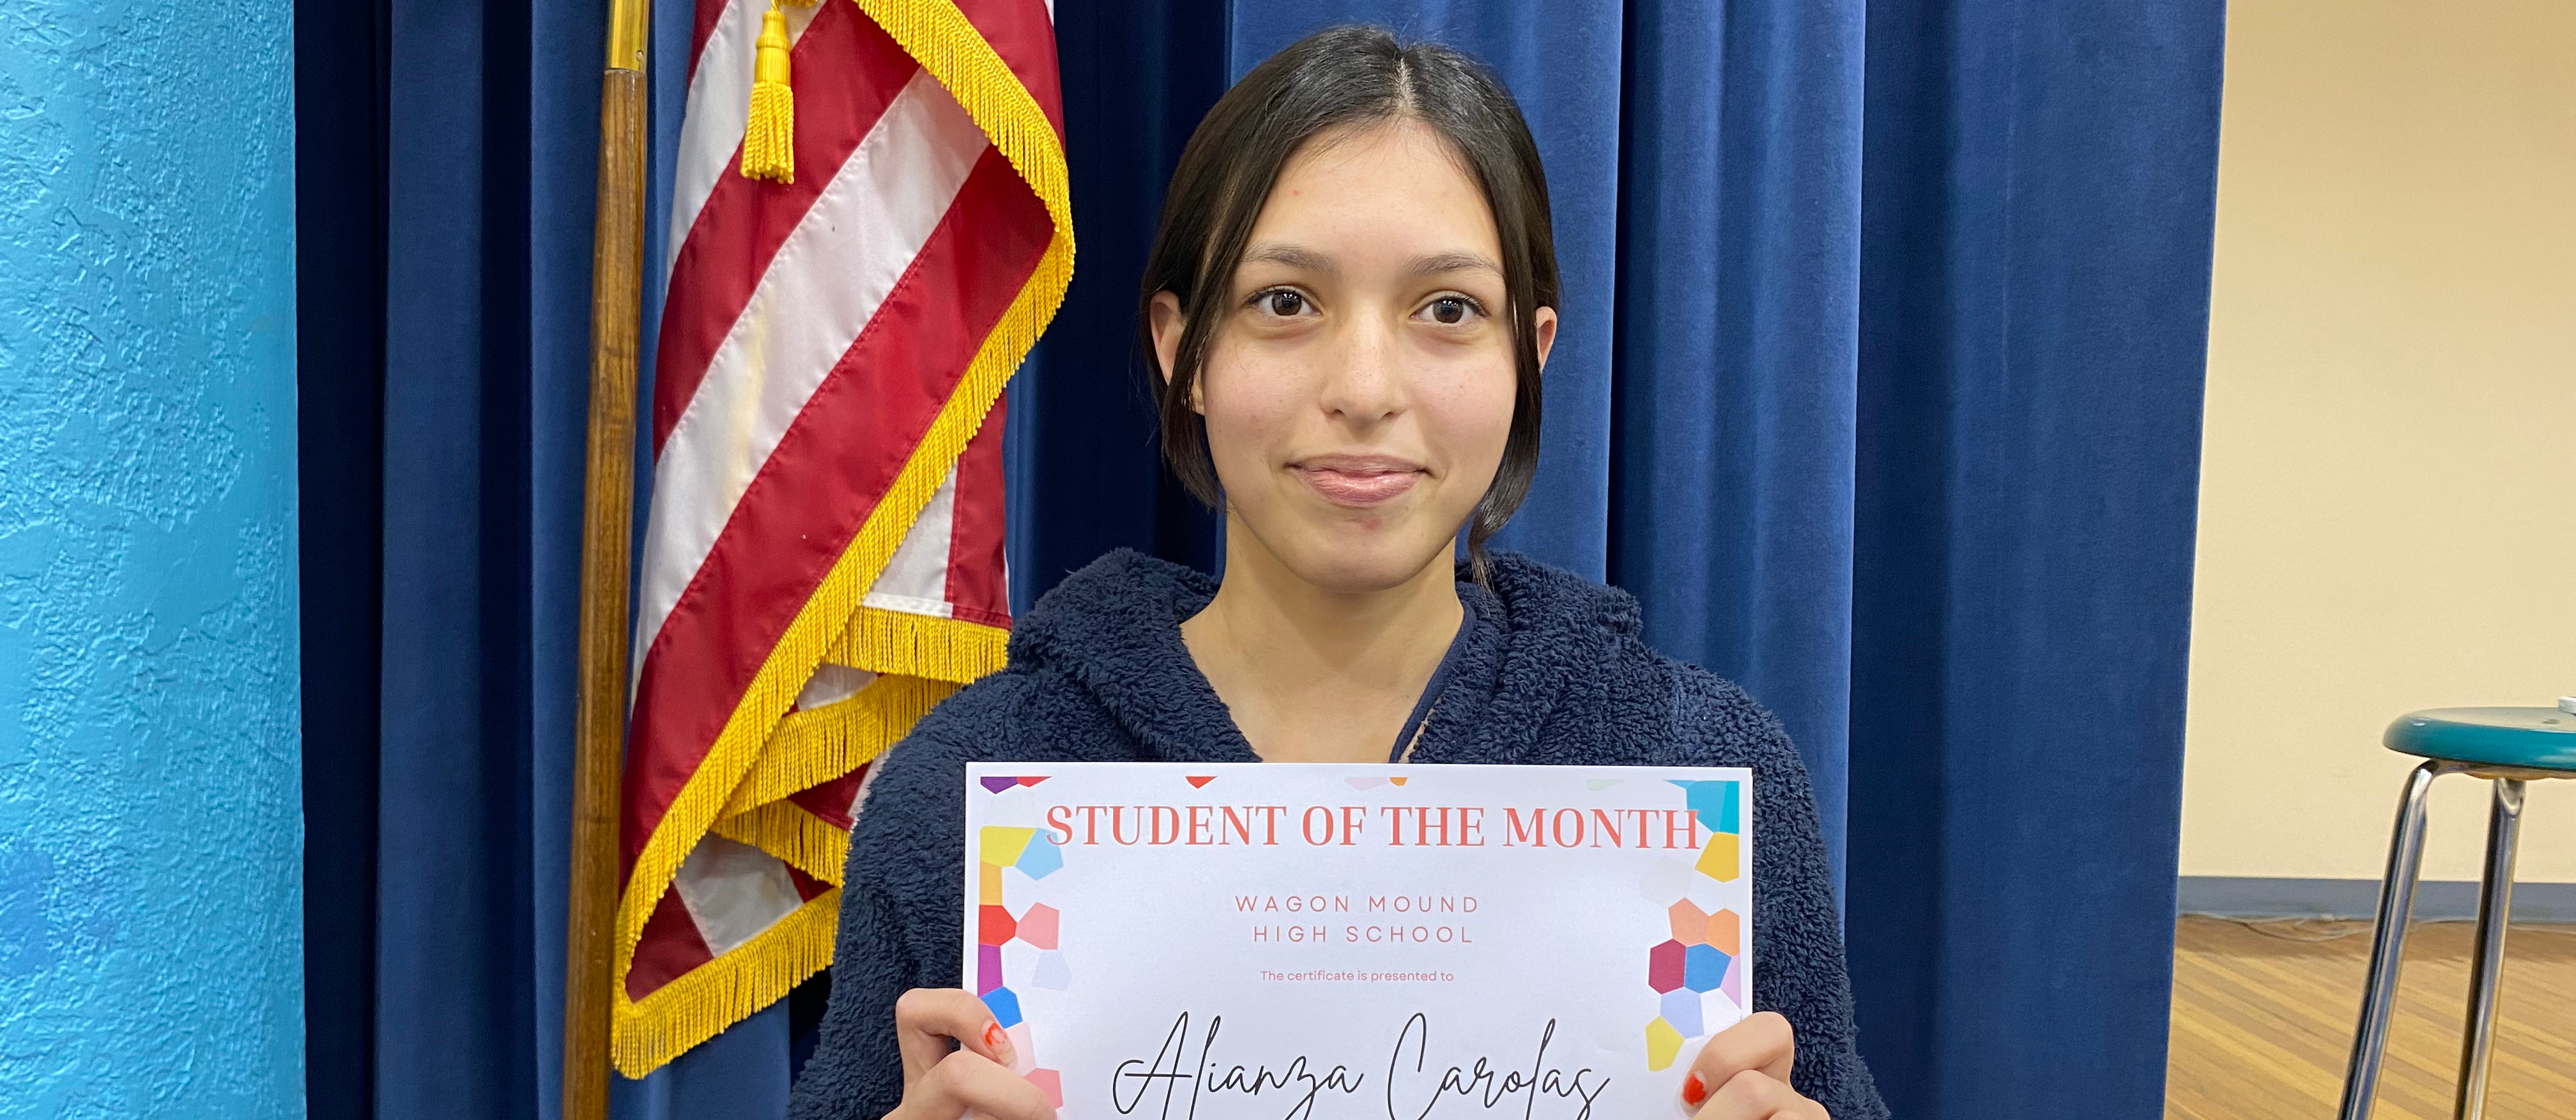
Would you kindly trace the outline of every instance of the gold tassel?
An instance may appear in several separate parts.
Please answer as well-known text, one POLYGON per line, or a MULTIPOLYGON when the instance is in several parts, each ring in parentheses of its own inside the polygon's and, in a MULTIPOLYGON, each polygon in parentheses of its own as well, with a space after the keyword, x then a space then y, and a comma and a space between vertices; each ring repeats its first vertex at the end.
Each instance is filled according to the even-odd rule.
POLYGON ((763 17, 763 29, 757 41, 755 75, 742 151, 741 172, 746 177, 784 184, 794 182, 794 103, 790 80, 790 50, 785 13, 774 3, 763 17))

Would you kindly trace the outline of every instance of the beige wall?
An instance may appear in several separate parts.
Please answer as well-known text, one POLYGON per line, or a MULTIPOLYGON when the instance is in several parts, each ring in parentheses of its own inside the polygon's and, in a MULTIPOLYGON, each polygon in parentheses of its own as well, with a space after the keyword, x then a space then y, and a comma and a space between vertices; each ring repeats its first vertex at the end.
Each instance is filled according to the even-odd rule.
MULTIPOLYGON (((2474 704, 2544 705, 2576 690, 2576 0, 2233 0, 2229 16, 2187 745, 2181 874, 2377 878, 2405 761, 2376 745, 2389 719, 2412 708, 2474 704)), ((2576 781, 2536 785, 2526 815, 2522 879, 2576 882, 2576 781)), ((2455 777, 2437 785, 2427 876, 2475 878, 2487 797, 2482 784, 2455 777)))

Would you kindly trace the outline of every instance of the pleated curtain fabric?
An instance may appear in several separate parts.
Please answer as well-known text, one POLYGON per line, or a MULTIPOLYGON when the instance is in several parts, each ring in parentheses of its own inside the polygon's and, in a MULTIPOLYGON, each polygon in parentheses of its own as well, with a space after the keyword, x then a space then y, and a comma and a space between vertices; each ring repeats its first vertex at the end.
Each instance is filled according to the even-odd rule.
POLYGON ((596 146, 600 15, 574 6, 460 2, 297 5, 300 518, 306 780, 307 1107, 313 1117, 536 1116, 557 1094, 575 599, 586 379, 592 177, 596 146))
POLYGON ((376 906, 375 1116, 524 1116, 557 1097, 579 548, 598 92, 597 65, 602 36, 599 16, 563 5, 403 0, 386 8, 388 89, 385 123, 386 257, 382 631, 376 906))
MULTIPOLYGON (((1171 167, 1198 118, 1233 77, 1308 30, 1355 19, 1453 43, 1488 58, 1520 97, 1546 156, 1568 299, 1549 382, 1539 488, 1502 543, 1635 591, 1658 647, 1741 680, 1783 718, 1811 768, 1840 877, 1865 1053, 1899 1116, 2160 1115, 2223 9, 2217 0, 2136 6, 2084 0, 1737 0, 1722 3, 1330 0, 1294 5, 1064 2, 1055 14, 1081 259, 1057 322, 1009 390, 1010 558, 1018 608, 1109 547, 1132 546, 1213 569, 1220 537, 1155 460, 1152 399, 1133 340, 1134 287, 1171 167)), ((309 1065, 312 1115, 553 1117, 557 1099, 563 884, 600 7, 300 0, 298 34, 309 1065)), ((779 1115, 795 1027, 782 1003, 619 1091, 620 1117, 779 1115)), ((655 184, 668 182, 691 19, 689 0, 655 0, 655 184)))
POLYGON ((1734 677, 1784 721, 1807 760, 1838 883, 1844 882, 1847 744, 1857 382, 1860 103, 1853 97, 1865 52, 1859 4, 1694 4, 1657 1, 1631 11, 1623 104, 1615 355, 1606 465, 1614 497, 1601 517, 1612 580, 1640 597, 1655 646, 1734 677))
POLYGON ((1900 1115, 2159 1117, 2162 1109, 2223 26, 2216 0, 2147 5, 2049 0, 1878 0, 1868 11, 1861 243, 1861 338, 1846 922, 1866 1053, 1900 1115))
POLYGON ((1155 394, 1142 364, 1136 330, 1137 291, 1170 175, 1194 127, 1230 83, 1226 41, 1230 4, 1193 0, 1124 0, 1110 4, 1062 3, 1054 14, 1080 256, 1063 307, 1009 389, 1012 421, 1006 434, 1007 542, 1015 615, 1023 615, 1039 593, 1111 549, 1129 546, 1213 572, 1218 569, 1218 524, 1160 463, 1155 436, 1155 394))

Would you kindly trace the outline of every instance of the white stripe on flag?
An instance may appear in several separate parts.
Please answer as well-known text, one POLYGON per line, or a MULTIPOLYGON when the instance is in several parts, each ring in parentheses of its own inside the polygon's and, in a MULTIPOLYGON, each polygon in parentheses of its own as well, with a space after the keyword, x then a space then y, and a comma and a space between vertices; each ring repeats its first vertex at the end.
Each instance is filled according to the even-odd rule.
POLYGON ((793 912, 803 903, 783 862, 758 849, 709 833, 691 850, 674 879, 674 886, 708 948, 717 957, 729 952, 793 912))
POLYGON ((812 710, 854 696, 877 678, 877 674, 867 670, 829 663, 819 665, 796 699, 794 705, 797 710, 812 710))
POLYGON ((704 377, 673 428, 659 458, 641 576, 634 667, 639 677, 657 632, 708 555, 742 494, 826 375, 847 351, 935 230, 987 143, 979 127, 927 71, 917 72, 788 237, 717 350, 704 377))
POLYGON ((947 595, 957 477, 954 464, 863 600, 865 606, 942 618, 953 617, 953 606, 947 595))

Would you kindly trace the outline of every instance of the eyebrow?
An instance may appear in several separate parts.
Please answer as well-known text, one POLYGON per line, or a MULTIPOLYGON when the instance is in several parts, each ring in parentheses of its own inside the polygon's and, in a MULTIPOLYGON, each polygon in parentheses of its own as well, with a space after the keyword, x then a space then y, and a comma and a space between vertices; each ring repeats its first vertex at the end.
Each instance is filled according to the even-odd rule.
POLYGON ((1299 246, 1282 244, 1266 244, 1252 249, 1244 255, 1246 263, 1258 262, 1273 263, 1296 269, 1338 276, 1339 266, 1330 258, 1316 251, 1299 246))
MULTIPOLYGON (((1339 275, 1339 265, 1328 256, 1314 250, 1291 244, 1266 244, 1255 247, 1246 253, 1244 261, 1270 263, 1326 275, 1339 275)), ((1484 271, 1500 276, 1503 271, 1499 265, 1482 255, 1470 252, 1445 252, 1418 257, 1407 263, 1405 271, 1409 276, 1424 277, 1467 271, 1484 271)))
POLYGON ((1447 252, 1417 258, 1408 265, 1407 273, 1417 277, 1425 277, 1465 271, 1487 271, 1499 276, 1504 272, 1499 265, 1484 256, 1468 252, 1447 252))

